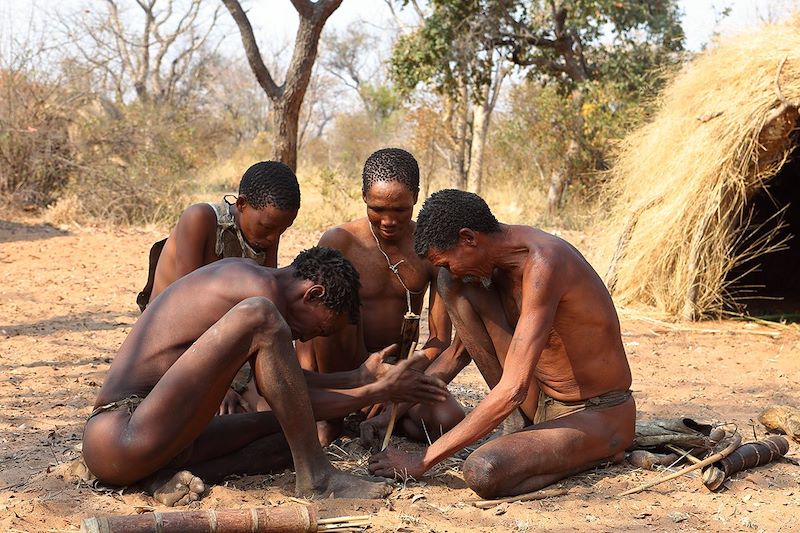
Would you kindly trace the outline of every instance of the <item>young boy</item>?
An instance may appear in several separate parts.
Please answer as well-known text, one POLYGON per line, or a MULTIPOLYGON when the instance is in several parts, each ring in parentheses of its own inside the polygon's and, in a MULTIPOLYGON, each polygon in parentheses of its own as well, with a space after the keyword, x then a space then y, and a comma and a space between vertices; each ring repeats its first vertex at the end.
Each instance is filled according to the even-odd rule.
POLYGON ((155 243, 150 252, 150 265, 147 285, 137 297, 137 303, 142 311, 167 287, 176 280, 200 267, 223 258, 234 257, 248 257, 263 266, 276 267, 280 237, 295 220, 300 204, 300 193, 298 181, 291 169, 282 163, 274 161, 264 161, 252 165, 243 175, 235 203, 230 203, 225 199, 217 204, 207 203, 195 204, 186 209, 167 239, 155 243))

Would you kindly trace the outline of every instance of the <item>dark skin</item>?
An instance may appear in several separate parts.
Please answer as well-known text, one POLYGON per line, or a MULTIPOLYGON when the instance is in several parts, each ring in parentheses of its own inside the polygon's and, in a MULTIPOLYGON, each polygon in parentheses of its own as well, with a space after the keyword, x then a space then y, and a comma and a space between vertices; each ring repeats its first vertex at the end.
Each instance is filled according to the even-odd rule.
MULTIPOLYGON (((151 296, 151 302, 167 287, 176 280, 205 265, 221 259, 215 252, 216 236, 216 216, 212 208, 206 203, 192 205, 186 209, 168 238, 158 262, 153 290, 151 296)), ((297 210, 282 210, 272 206, 256 209, 249 204, 245 195, 240 195, 232 209, 234 218, 248 244, 257 251, 264 251, 266 255, 265 266, 276 268, 280 237, 293 223, 297 215, 297 210)))
MULTIPOLYGON (((156 268, 154 284, 150 299, 151 302, 174 281, 203 266, 223 258, 215 253, 216 241, 217 219, 213 209, 206 203, 192 205, 186 209, 165 243, 156 268)), ((280 237, 293 223, 297 215, 297 210, 284 210, 268 205, 260 209, 254 208, 247 200, 246 195, 240 195, 232 207, 233 216, 245 239, 256 252, 264 251, 266 255, 265 266, 276 268, 280 237)), ((219 414, 226 414, 249 411, 249 407, 244 399, 233 390, 229 390, 219 407, 219 414)))
MULTIPOLYGON (((362 302, 361 321, 327 337, 297 346, 302 368, 326 373, 350 370, 362 364, 368 353, 381 350, 399 341, 403 318, 408 309, 406 291, 389 268, 375 241, 376 236, 392 264, 402 260, 397 269, 405 284, 412 292, 411 305, 413 312, 420 315, 425 291, 436 282, 438 270, 428 261, 417 256, 413 250, 413 233, 415 226, 412 217, 417 197, 403 182, 380 181, 373 184, 363 196, 367 209, 367 217, 349 222, 326 231, 318 245, 338 249, 358 270, 362 284, 359 294, 362 302)), ((449 394, 446 402, 430 405, 402 405, 397 428, 409 437, 424 441, 429 435, 433 440, 463 419, 463 409, 449 394)), ((423 370, 450 345, 451 325, 445 306, 435 290, 431 290, 429 300, 429 336, 420 351, 425 357, 417 366, 423 370)), ((384 433, 390 413, 385 412, 364 422, 361 428, 362 439, 373 443, 384 433)), ((320 423, 320 441, 326 445, 338 435, 339 423, 320 423)), ((436 374, 440 378, 446 378, 446 374, 436 374)))
MULTIPOLYGON (((444 385, 415 372, 404 372, 409 366, 380 365, 381 354, 357 372, 327 376, 302 372, 292 345, 292 339, 306 340, 338 330, 347 323, 346 315, 335 312, 322 303, 325 287, 295 276, 293 268, 267 269, 247 259, 226 259, 201 268, 173 283, 141 316, 120 348, 99 393, 95 407, 136 395, 145 398, 132 414, 126 408, 101 413, 86 423, 82 449, 87 466, 104 483, 126 486, 166 469, 173 471, 191 467, 192 473, 210 478, 239 473, 266 472, 285 465, 287 444, 297 473, 296 490, 299 495, 322 497, 383 497, 389 490, 388 486, 345 474, 332 467, 318 444, 312 407, 323 416, 335 416, 339 409, 351 410, 388 396, 406 400, 408 387, 427 392, 416 399, 430 401, 442 398, 444 385), (238 369, 249 360, 260 393, 271 402, 272 411, 214 417, 220 403, 238 369), (336 391, 343 383, 359 385, 359 389, 336 391), (310 401, 306 380, 315 385, 310 401), (363 378, 373 382, 356 383, 363 378)), ((202 494, 202 481, 182 470, 170 479, 157 479, 167 486, 153 492, 167 494, 161 501, 185 503, 202 494)))
MULTIPOLYGON (((389 477, 399 473, 419 478, 431 467, 492 431, 518 407, 531 421, 535 418, 540 390, 558 401, 577 402, 610 392, 628 390, 632 379, 621 339, 619 321, 608 291, 595 271, 574 247, 558 238, 534 228, 501 224, 499 233, 484 233, 462 228, 455 246, 446 250, 430 249, 428 256, 432 263, 448 271, 439 275, 439 287, 458 333, 492 391, 464 420, 421 454, 409 454, 391 448, 370 458, 370 472, 389 477), (479 280, 491 281, 491 286, 484 289, 479 280)), ((611 458, 619 460, 634 436, 635 406, 632 398, 620 405, 597 410, 587 410, 531 426, 521 431, 494 439, 478 448, 463 465, 465 481, 480 496, 489 498, 516 495, 538 489, 611 458)))

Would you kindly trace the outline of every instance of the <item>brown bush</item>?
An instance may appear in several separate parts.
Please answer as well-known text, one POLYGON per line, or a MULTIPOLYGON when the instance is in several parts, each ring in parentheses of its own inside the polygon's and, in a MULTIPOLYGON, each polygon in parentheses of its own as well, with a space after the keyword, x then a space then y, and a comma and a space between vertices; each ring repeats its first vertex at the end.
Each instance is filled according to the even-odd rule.
POLYGON ((67 131, 68 122, 66 111, 67 100, 56 85, 31 81, 24 73, 0 70, 0 193, 15 203, 21 203, 25 205, 44 206, 53 201, 66 185, 71 167, 72 152, 67 131))

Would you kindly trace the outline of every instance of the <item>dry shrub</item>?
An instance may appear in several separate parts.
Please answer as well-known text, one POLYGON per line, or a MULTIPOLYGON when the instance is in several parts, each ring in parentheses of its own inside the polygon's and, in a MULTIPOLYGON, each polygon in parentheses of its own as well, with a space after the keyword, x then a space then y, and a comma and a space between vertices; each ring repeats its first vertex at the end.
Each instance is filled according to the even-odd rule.
POLYGON ((680 72, 661 95, 659 109, 652 121, 629 135, 624 141, 613 169, 606 199, 610 212, 608 229, 607 256, 616 253, 607 281, 614 290, 615 299, 622 304, 646 304, 667 315, 693 317, 721 310, 727 299, 726 274, 736 264, 768 249, 771 243, 763 241, 743 251, 738 245, 747 229, 746 201, 779 169, 792 149, 790 132, 797 123, 797 107, 785 107, 780 98, 795 104, 800 103, 800 17, 783 25, 768 25, 750 34, 739 35, 696 58, 680 72), (775 89, 779 80, 781 97, 775 89), (776 73, 783 62, 779 78, 776 73))
POLYGON ((67 100, 58 86, 50 83, 33 81, 22 71, 0 70, 0 193, 12 202, 42 207, 51 202, 66 184, 71 165, 71 149, 67 132, 68 121, 66 109, 67 100))
POLYGON ((302 196, 301 207, 295 225, 304 229, 319 231, 338 225, 350 220, 364 216, 365 210, 361 194, 361 175, 345 171, 338 167, 323 167, 303 167, 298 170, 298 179, 300 183, 302 196))
MULTIPOLYGON (((76 197, 80 204, 73 218, 77 221, 119 224, 172 224, 190 201, 197 186, 196 173, 203 163, 214 156, 213 148, 218 139, 213 123, 197 118, 189 110, 133 105, 114 114, 89 112, 78 115, 71 129, 71 137, 75 150, 75 169, 65 190, 63 202, 74 203, 76 197)), ((50 213, 56 213, 64 208, 56 204, 50 213)))
POLYGON ((195 200, 209 201, 227 194, 236 194, 243 174, 249 167, 258 162, 271 159, 272 147, 272 141, 270 135, 266 132, 259 132, 252 140, 243 142, 234 148, 227 156, 221 157, 198 171, 194 189, 195 200))

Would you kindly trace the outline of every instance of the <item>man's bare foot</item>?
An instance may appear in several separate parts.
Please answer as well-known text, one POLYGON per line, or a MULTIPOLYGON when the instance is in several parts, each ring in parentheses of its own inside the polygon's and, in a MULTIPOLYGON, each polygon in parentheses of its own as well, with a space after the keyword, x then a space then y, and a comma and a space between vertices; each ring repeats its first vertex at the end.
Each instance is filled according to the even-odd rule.
POLYGON ((326 477, 320 480, 312 487, 304 488, 298 484, 296 491, 299 496, 310 498, 345 498, 368 499, 380 499, 389 495, 394 488, 384 479, 355 476, 338 470, 332 469, 326 477))
POLYGON ((145 490, 151 494, 155 500, 164 505, 169 507, 186 505, 201 498, 205 490, 205 486, 202 480, 187 470, 183 470, 175 473, 168 471, 158 472, 141 483, 145 490))

